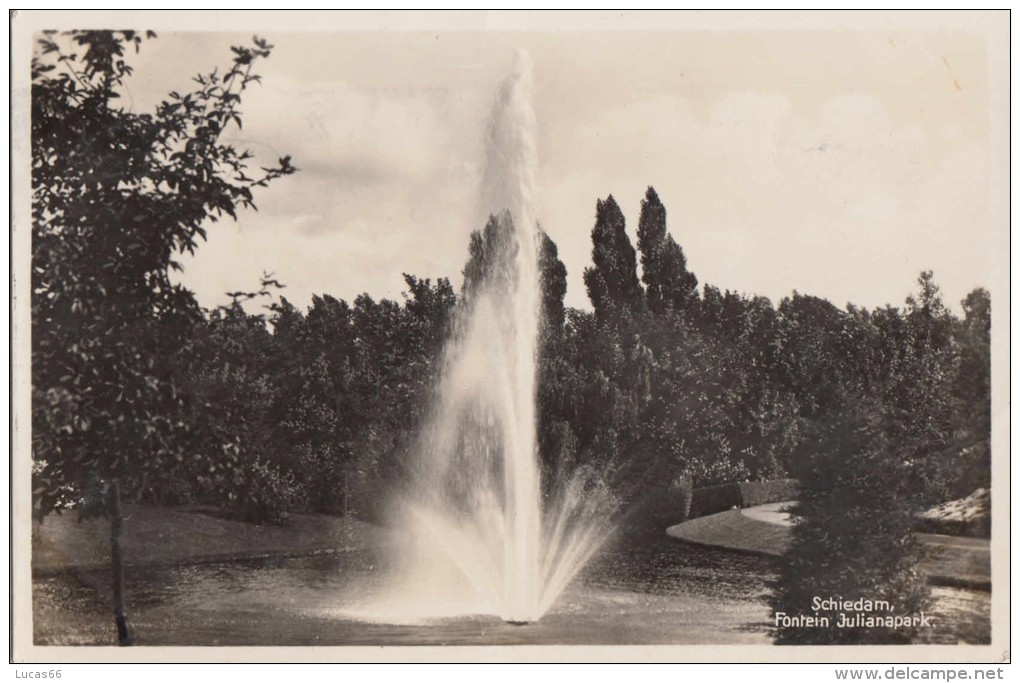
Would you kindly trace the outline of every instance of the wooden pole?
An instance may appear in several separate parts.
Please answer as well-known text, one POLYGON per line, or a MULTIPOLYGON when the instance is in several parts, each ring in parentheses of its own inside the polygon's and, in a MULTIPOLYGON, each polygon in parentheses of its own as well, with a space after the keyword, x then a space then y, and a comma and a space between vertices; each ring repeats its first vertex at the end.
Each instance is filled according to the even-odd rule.
POLYGON ((124 581, 123 574, 123 557, 121 543, 123 520, 118 482, 116 480, 111 483, 108 494, 108 508, 111 524, 112 581, 114 614, 118 637, 118 645, 127 646, 133 643, 128 631, 124 607, 123 592, 124 581))

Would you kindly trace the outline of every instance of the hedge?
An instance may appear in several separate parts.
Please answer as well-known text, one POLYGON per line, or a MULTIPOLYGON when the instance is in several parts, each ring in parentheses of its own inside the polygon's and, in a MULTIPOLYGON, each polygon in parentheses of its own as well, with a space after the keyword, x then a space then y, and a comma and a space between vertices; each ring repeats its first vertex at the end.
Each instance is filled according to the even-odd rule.
POLYGON ((735 507, 747 507, 769 503, 797 500, 798 494, 798 480, 788 479, 759 482, 731 483, 694 489, 690 489, 690 480, 680 479, 669 484, 645 488, 638 497, 627 506, 629 512, 621 522, 629 537, 646 536, 658 538, 663 528, 695 518, 725 511, 735 507))
POLYGON ((940 519, 927 518, 919 515, 915 517, 914 529, 919 532, 924 533, 957 536, 964 536, 989 539, 991 535, 991 526, 989 516, 967 521, 962 520, 940 519))
POLYGON ((799 482, 795 479, 779 479, 770 481, 756 482, 745 482, 737 484, 740 490, 740 507, 746 507, 795 500, 799 497, 799 482))
POLYGON ((740 507, 741 495, 739 484, 731 483, 694 489, 690 518, 695 518, 717 513, 736 507, 740 507))
POLYGON ((690 518, 699 517, 720 512, 737 507, 748 507, 797 499, 799 494, 798 480, 792 479, 781 479, 771 481, 730 483, 696 489, 694 490, 690 518))

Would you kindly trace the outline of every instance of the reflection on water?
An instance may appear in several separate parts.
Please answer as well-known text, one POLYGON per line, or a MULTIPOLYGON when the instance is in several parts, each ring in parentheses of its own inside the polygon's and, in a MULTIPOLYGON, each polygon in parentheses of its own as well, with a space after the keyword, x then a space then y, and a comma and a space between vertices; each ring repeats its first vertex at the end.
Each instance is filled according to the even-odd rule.
POLYGON ((629 591, 652 595, 697 596, 713 599, 766 603, 770 584, 775 579, 773 559, 725 552, 705 547, 689 545, 674 541, 666 541, 659 547, 630 549, 604 553, 597 562, 582 578, 586 585, 602 588, 629 591))
MULTIPOLYGON (((626 644, 769 643, 767 598, 775 573, 771 559, 739 555, 667 541, 651 547, 602 552, 539 622, 516 627, 489 616, 439 618, 417 623, 386 623, 385 615, 363 611, 386 578, 384 560, 372 550, 311 557, 128 570, 129 618, 139 644, 164 645, 573 644, 626 644)), ((106 572, 87 572, 34 580, 36 644, 111 644, 106 572)), ((934 642, 988 642, 988 594, 936 588, 944 626, 928 638, 934 642)))
MULTIPOLYGON (((765 598, 771 571, 769 560, 729 555, 666 541, 658 549, 635 552, 605 552, 584 571, 545 617, 536 623, 515 627, 487 615, 432 619, 416 624, 385 623, 385 616, 363 611, 387 578, 383 557, 370 550, 301 558, 134 569, 128 571, 129 614, 139 644, 214 645, 417 644, 689 643, 768 642, 765 598)), ((36 642, 89 642, 88 630, 96 643, 108 642, 105 613, 107 575, 99 571, 36 580, 36 642)))

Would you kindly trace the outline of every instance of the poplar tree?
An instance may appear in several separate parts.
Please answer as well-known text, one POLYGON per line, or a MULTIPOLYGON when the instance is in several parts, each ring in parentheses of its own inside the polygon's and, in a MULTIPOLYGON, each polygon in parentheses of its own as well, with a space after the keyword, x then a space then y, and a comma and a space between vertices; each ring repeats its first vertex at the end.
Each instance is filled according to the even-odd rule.
POLYGON ((588 295, 600 321, 618 319, 642 311, 644 295, 637 273, 636 253, 625 230, 625 217, 611 194, 606 200, 598 200, 596 207, 596 221, 592 231, 593 250, 592 254, 593 266, 584 270, 584 281, 588 295))
POLYGON ((646 298, 650 311, 660 314, 670 310, 677 311, 688 311, 697 300, 698 281, 694 273, 687 270, 686 258, 681 248, 667 231, 666 210, 654 189, 650 185, 642 202, 638 230, 638 248, 641 254, 642 280, 646 287, 646 298))

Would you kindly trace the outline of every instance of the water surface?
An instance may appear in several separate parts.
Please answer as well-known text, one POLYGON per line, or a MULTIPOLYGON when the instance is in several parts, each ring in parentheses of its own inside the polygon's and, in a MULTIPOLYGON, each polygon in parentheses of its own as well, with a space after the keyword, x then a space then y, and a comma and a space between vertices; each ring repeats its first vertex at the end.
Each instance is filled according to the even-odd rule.
MULTIPOLYGON (((128 617, 139 645, 236 645, 247 646, 374 645, 649 644, 771 644, 767 600, 776 569, 770 558, 741 555, 667 540, 644 547, 609 550, 598 555, 539 622, 517 627, 489 615, 460 616, 409 623, 388 623, 388 615, 373 606, 373 595, 386 588, 386 561, 379 550, 361 550, 314 557, 129 569, 127 573, 128 617)), ((35 578, 35 643, 59 645, 100 645, 113 644, 107 572, 90 571, 35 578)), ((990 594, 978 591, 935 588, 940 627, 923 638, 930 642, 989 642, 990 594)))

